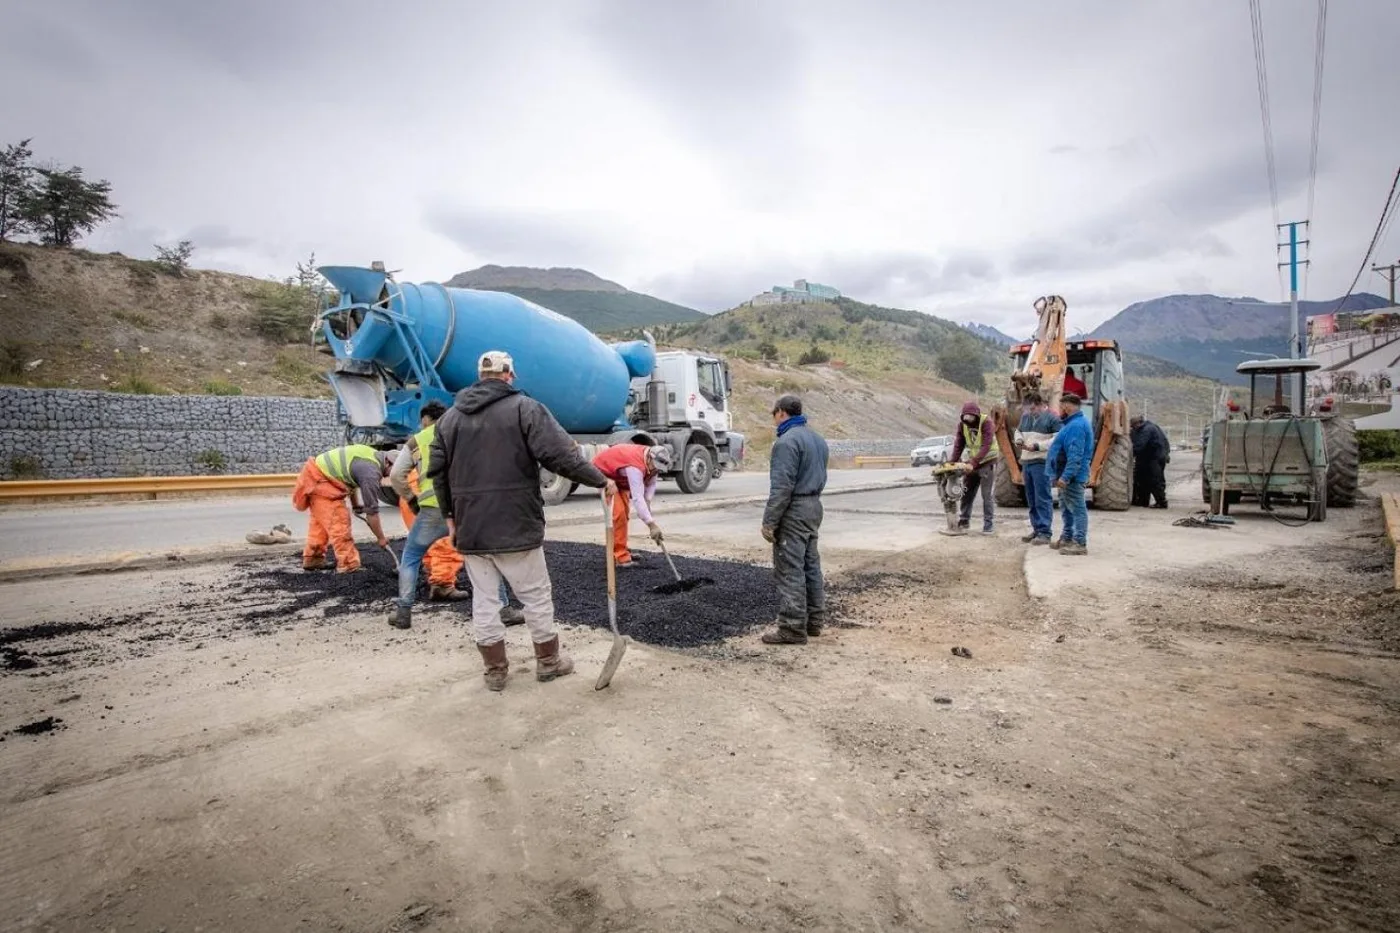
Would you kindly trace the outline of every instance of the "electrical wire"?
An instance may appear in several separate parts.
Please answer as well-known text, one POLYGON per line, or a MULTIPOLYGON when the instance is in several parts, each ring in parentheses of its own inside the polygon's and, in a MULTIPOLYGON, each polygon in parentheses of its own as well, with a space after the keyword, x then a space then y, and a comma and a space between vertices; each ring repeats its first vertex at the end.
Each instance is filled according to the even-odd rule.
POLYGON ((1270 109, 1266 61, 1260 0, 1249 0, 1254 55, 1264 141, 1266 165, 1274 226, 1276 232, 1279 224, 1279 205, 1277 177, 1270 109))
POLYGON ((1388 228, 1400 203, 1396 200, 1397 187, 1400 183, 1400 168, 1397 169, 1375 230, 1351 284, 1346 293, 1333 309, 1333 314, 1341 311, 1353 293, 1375 250, 1384 230, 1388 228))

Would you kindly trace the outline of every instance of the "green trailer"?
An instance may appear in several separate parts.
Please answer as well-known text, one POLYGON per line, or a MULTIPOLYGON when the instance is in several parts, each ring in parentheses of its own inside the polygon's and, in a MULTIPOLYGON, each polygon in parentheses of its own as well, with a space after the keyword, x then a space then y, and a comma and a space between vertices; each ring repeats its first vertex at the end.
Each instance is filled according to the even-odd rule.
MULTIPOLYGON (((1215 422, 1208 426, 1203 443, 1202 495, 1215 515, 1227 515, 1231 505, 1246 499, 1255 499, 1266 512, 1287 505, 1303 508, 1309 521, 1325 521, 1329 499, 1329 466, 1333 473, 1346 473, 1345 450, 1338 449, 1336 461, 1329 460, 1329 437, 1346 428, 1329 414, 1293 412, 1287 403, 1284 387, 1287 375, 1301 378, 1322 367, 1318 361, 1309 359, 1251 360, 1240 364, 1236 370, 1250 378, 1249 406, 1246 410, 1235 404, 1223 404, 1215 422)), ((1337 505, 1351 505, 1355 497, 1355 471, 1351 471, 1351 490, 1336 490, 1337 505)))

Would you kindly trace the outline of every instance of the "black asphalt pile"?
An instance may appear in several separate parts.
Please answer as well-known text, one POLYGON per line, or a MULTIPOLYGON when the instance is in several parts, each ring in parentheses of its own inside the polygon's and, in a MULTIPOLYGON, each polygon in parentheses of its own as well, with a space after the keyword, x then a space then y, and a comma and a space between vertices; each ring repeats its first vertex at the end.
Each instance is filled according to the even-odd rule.
MULTIPOLYGON (((298 561, 241 561, 215 586, 183 581, 164 584, 158 607, 124 614, 41 620, 0 631, 0 674, 35 676, 154 654, 165 641, 194 649, 241 635, 265 635, 296 625, 335 625, 347 617, 386 614, 397 591, 397 575, 390 555, 367 547, 362 552, 363 571, 351 574, 302 571, 298 561)), ((618 572, 618 615, 621 632, 639 642, 673 648, 710 645, 751 631, 776 619, 777 599, 770 569, 747 563, 676 557, 677 568, 684 577, 714 581, 681 593, 659 593, 654 590, 675 580, 659 553, 638 554, 639 566, 618 572)), ((545 545, 559 622, 608 629, 604 548, 591 544, 552 542, 545 545)), ((423 576, 414 617, 467 625, 471 603, 425 603, 427 583, 423 576)), ((458 588, 471 593, 465 572, 458 579, 458 588)))

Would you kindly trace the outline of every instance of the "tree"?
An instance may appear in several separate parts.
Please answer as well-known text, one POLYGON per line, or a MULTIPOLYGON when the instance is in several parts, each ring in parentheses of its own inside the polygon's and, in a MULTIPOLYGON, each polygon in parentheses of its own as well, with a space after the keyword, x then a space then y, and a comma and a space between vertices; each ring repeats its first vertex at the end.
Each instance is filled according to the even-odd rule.
POLYGON ((32 195, 34 169, 30 162, 32 152, 29 147, 30 139, 25 139, 0 151, 0 242, 28 231, 29 224, 24 214, 23 206, 32 195))
POLYGON ((986 387, 980 348, 975 341, 961 336, 947 340, 936 356, 937 373, 943 378, 973 392, 982 393, 986 387))
POLYGON ((22 208, 25 219, 46 245, 69 248, 83 235, 90 232, 99 224, 117 216, 116 207, 110 200, 111 183, 103 180, 93 182, 85 181, 81 167, 74 166, 67 168, 36 169, 41 182, 26 198, 22 208))
POLYGON ((758 344, 757 349, 759 357, 764 360, 771 361, 778 359, 779 351, 775 344, 768 339, 758 344))
POLYGON ((168 274, 182 278, 189 267, 189 261, 195 249, 193 243, 188 240, 182 240, 174 247, 155 246, 157 253, 156 263, 168 274))
POLYGON ((814 342, 810 347, 799 356, 798 361, 798 365, 810 365, 828 363, 832 357, 829 352, 821 348, 814 342))

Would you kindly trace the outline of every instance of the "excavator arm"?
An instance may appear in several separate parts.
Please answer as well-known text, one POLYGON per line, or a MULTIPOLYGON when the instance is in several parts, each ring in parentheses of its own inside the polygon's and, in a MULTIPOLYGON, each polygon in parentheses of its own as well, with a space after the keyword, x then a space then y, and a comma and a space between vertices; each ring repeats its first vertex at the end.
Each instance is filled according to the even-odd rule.
POLYGON ((1012 375, 1005 403, 994 410, 997 436, 1013 481, 1018 485, 1024 484, 1018 457, 1013 456, 1011 412, 1018 411, 1027 392, 1038 391, 1053 411, 1058 410, 1067 364, 1066 333, 1065 328, 1067 305, 1062 297, 1053 295, 1038 298, 1033 306, 1040 321, 1027 358, 1012 375))

